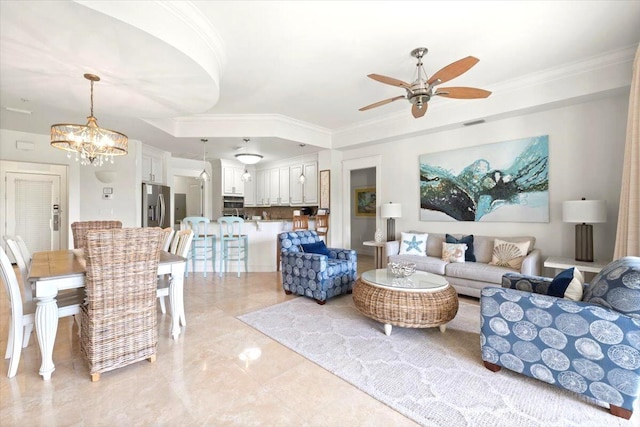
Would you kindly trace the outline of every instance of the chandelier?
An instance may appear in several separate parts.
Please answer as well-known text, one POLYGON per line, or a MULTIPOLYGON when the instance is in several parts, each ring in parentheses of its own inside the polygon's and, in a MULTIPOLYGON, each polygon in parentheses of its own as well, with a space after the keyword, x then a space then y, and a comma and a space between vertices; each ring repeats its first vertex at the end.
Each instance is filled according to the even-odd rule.
POLYGON ((251 140, 247 138, 243 139, 245 143, 245 151, 244 153, 240 153, 235 155, 236 159, 242 163, 247 164, 254 164, 260 161, 263 157, 262 155, 249 153, 247 151, 247 143, 251 140))
POLYGON ((211 180, 210 176, 206 170, 206 145, 207 139, 201 139, 201 142, 203 142, 203 170, 200 174, 197 179, 203 181, 203 182, 211 180))
POLYGON ((119 132, 99 127, 93 113, 93 83, 101 80, 98 76, 86 73, 83 77, 91 82, 91 108, 89 117, 86 125, 72 124, 55 124, 51 126, 51 145, 56 148, 68 151, 67 157, 71 158, 72 153, 75 152, 77 161, 84 165, 100 166, 107 162, 114 163, 113 156, 126 155, 128 151, 128 140, 127 136, 119 132))

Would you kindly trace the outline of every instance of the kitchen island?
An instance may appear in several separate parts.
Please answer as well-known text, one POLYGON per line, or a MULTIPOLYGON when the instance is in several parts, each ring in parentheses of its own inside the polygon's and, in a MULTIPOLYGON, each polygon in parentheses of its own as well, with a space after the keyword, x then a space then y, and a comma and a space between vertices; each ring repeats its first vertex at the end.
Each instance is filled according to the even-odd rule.
MULTIPOLYGON (((249 272, 275 272, 277 267, 276 260, 277 237, 279 233, 292 230, 292 221, 288 219, 280 219, 276 220, 245 220, 243 227, 243 234, 248 235, 249 246, 248 267, 249 272)), ((216 240, 216 254, 215 271, 219 273, 220 265, 220 242, 218 238, 216 240)), ((220 232, 219 226, 216 220, 212 220, 209 224, 208 232, 219 236, 220 232)), ((232 261, 228 263, 228 271, 234 272, 237 271, 237 263, 232 261)), ((195 272, 203 272, 203 261, 196 261, 195 272)), ((315 220, 309 219, 309 230, 315 230, 315 220)), ((188 265, 187 269, 190 274, 193 270, 191 261, 188 261, 188 265)), ((211 262, 207 263, 207 272, 211 272, 211 262)), ((244 271, 242 265, 240 271, 244 271)), ((179 229, 183 228, 182 223, 179 229)))

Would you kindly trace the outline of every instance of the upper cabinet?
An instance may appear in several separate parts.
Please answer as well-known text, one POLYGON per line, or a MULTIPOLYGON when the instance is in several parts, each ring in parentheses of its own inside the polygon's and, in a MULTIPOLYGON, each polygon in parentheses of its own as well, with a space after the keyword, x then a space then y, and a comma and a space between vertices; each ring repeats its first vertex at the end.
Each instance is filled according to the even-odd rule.
POLYGON ((145 182, 164 184, 164 162, 162 153, 143 144, 141 153, 142 163, 142 181, 145 182))
POLYGON ((251 175, 251 177, 248 182, 244 182, 244 207, 251 207, 256 206, 256 171, 252 169, 247 168, 247 169, 251 175))
POLYGON ((245 206, 312 206, 318 204, 318 164, 314 157, 306 156, 307 157, 280 161, 275 164, 260 165, 265 169, 257 169, 254 176, 255 184, 255 204, 248 202, 245 194, 245 206), (299 178, 302 173, 305 177, 304 185, 299 182, 299 178))
POLYGON ((290 166, 290 195, 291 205, 317 205, 318 201, 318 169, 317 162, 305 162, 305 163, 290 166), (303 183, 299 182, 302 174, 305 178, 303 183))
POLYGON ((244 196, 244 183, 241 178, 244 171, 244 169, 232 166, 228 166, 222 165, 222 177, 223 195, 236 196, 244 196))

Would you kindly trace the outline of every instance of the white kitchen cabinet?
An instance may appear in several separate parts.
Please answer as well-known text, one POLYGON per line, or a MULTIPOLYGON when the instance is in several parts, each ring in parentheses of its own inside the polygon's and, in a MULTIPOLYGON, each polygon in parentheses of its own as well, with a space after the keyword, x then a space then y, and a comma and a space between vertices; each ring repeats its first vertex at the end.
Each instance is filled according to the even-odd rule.
POLYGON ((290 201, 291 205, 301 205, 303 202, 303 188, 302 184, 297 180, 301 174, 303 169, 302 164, 296 165, 290 166, 290 201))
POLYGON ((256 170, 256 206, 270 206, 270 170, 256 170))
POLYGON ((281 167, 278 169, 279 179, 279 205, 290 205, 290 171, 289 167, 281 167))
POLYGON ((303 166, 304 174, 306 179, 303 185, 303 203, 306 205, 318 205, 318 167, 317 162, 304 163, 303 166))
POLYGON ((279 192, 280 188, 279 177, 279 169, 277 168, 267 170, 269 182, 269 204, 273 206, 276 205, 280 205, 280 196, 279 192))
POLYGON ((142 182, 149 182, 161 184, 164 184, 163 169, 163 161, 162 156, 154 153, 146 152, 142 152, 142 182))
POLYGON ((241 178, 244 171, 242 168, 233 167, 227 166, 222 167, 222 175, 223 195, 236 196, 243 196, 244 192, 244 183, 241 178))
POLYGON ((255 169, 254 171, 250 171, 251 175, 251 180, 244 182, 244 207, 252 207, 256 206, 256 174, 255 169))
POLYGON ((317 205, 318 201, 318 169, 317 162, 308 162, 298 165, 294 165, 290 167, 290 195, 291 205, 317 205), (299 177, 303 172, 305 177, 305 181, 302 185, 299 181, 299 177))

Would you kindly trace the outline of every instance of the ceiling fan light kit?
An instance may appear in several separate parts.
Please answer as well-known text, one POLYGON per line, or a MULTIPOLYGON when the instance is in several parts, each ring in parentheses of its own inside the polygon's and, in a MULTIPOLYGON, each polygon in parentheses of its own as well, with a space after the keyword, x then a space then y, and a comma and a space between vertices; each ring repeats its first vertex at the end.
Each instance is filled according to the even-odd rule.
POLYGON ((480 61, 476 57, 468 56, 444 67, 428 78, 423 66, 422 57, 428 52, 428 48, 420 47, 411 51, 411 55, 417 59, 415 80, 410 84, 395 78, 377 74, 368 74, 369 78, 385 84, 401 87, 406 90, 406 95, 393 97, 362 107, 358 111, 364 111, 384 105, 400 99, 407 99, 412 105, 412 115, 416 118, 424 116, 428 108, 428 103, 433 96, 439 96, 458 99, 470 99, 487 98, 492 92, 481 89, 469 87, 460 87, 434 88, 440 84, 446 82, 464 73, 480 61))

